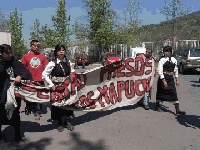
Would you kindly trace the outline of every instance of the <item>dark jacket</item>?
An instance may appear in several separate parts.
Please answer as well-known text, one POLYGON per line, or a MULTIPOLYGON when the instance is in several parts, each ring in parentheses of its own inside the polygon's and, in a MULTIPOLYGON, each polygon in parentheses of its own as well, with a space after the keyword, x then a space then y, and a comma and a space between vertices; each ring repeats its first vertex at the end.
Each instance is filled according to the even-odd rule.
POLYGON ((32 77, 30 72, 21 62, 17 60, 13 57, 10 61, 6 61, 0 54, 0 77, 1 75, 0 82, 0 103, 4 103, 6 102, 7 92, 8 87, 9 89, 10 83, 10 78, 9 71, 13 70, 14 78, 17 76, 22 76, 20 77, 24 80, 32 80, 32 77))

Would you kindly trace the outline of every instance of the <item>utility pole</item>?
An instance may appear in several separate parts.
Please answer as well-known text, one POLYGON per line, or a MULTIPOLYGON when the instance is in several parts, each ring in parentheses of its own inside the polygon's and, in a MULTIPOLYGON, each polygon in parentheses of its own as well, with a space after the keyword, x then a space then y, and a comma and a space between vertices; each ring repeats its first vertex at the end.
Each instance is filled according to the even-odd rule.
POLYGON ((173 27, 172 31, 173 29, 172 43, 172 47, 174 51, 175 49, 175 38, 176 24, 176 6, 175 8, 176 5, 174 0, 173 2, 173 8, 172 9, 173 13, 172 11, 173 24, 172 29, 173 27))

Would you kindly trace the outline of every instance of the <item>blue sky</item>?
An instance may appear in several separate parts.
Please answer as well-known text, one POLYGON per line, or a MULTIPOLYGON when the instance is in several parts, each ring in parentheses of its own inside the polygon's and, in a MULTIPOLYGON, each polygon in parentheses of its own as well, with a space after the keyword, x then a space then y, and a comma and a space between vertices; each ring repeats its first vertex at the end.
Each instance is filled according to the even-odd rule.
MULTIPOLYGON (((23 30, 24 39, 26 40, 29 38, 30 26, 32 26, 36 18, 40 21, 41 25, 47 24, 50 26, 52 25, 51 16, 55 14, 57 2, 57 0, 4 0, 0 0, 0 4, 2 4, 0 7, 2 11, 9 12, 13 10, 15 6, 19 7, 20 11, 21 13, 22 11, 23 23, 24 23, 23 30)), ((141 20, 143 25, 152 24, 156 24, 166 20, 165 16, 159 13, 158 8, 164 5, 164 0, 141 0, 141 6, 142 12, 140 16, 140 20, 141 20)), ((82 7, 83 7, 82 0, 66 0, 67 8, 67 14, 71 16, 71 20, 70 25, 74 24, 76 18, 81 16, 85 13, 82 7)), ((128 1, 129 0, 107 0, 111 2, 112 2, 112 9, 114 9, 118 14, 122 14, 122 11, 125 5, 128 1)), ((200 10, 199 0, 189 0, 184 4, 187 6, 191 7, 191 11, 193 12, 198 11, 200 10)))

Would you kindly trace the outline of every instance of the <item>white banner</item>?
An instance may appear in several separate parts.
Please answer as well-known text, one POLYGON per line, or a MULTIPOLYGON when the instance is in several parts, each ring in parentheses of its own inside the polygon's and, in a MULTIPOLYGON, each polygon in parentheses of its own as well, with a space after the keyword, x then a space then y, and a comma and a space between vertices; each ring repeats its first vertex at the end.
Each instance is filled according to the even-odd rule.
POLYGON ((56 87, 56 91, 52 92, 46 87, 38 86, 30 81, 26 81, 22 82, 22 86, 15 88, 15 96, 19 97, 25 100, 33 102, 42 103, 51 102, 55 106, 61 107, 65 109, 69 109, 78 110, 88 111, 109 110, 115 108, 129 105, 133 105, 139 101, 145 93, 145 91, 149 91, 153 83, 155 70, 154 65, 154 60, 141 57, 136 57, 135 59, 131 58, 128 58, 123 61, 116 62, 110 65, 98 67, 87 71, 82 73, 72 73, 68 78, 67 76, 60 85, 56 87))

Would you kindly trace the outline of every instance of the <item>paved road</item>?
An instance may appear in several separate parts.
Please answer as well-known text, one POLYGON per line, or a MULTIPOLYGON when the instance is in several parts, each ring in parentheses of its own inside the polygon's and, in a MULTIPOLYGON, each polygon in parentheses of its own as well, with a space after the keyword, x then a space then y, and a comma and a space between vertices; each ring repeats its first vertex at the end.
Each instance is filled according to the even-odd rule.
MULTIPOLYGON (((79 69, 75 69, 76 72, 83 72, 90 69, 101 66, 101 64, 91 64, 87 66, 86 65, 84 70, 82 67, 83 66, 78 66, 79 69)), ((74 64, 71 65, 74 67, 74 64)))
MULTIPOLYGON (((107 150, 200 150, 200 94, 200 83, 198 82, 199 76, 195 74, 193 75, 180 75, 180 81, 181 85, 177 89, 178 94, 180 101, 180 107, 187 112, 186 116, 177 118, 174 114, 175 110, 173 105, 169 103, 163 103, 162 112, 158 112, 154 111, 155 103, 156 82, 157 76, 153 85, 153 90, 152 99, 150 103, 150 110, 145 110, 137 105, 120 108, 114 110, 103 112, 93 112, 89 113, 81 112, 75 112, 76 118, 74 121, 75 131, 71 132, 65 129, 63 133, 58 133, 56 129, 56 123, 50 123, 46 121, 50 118, 49 108, 47 108, 47 113, 43 115, 40 121, 35 121, 32 115, 26 116, 23 112, 21 115, 22 120, 21 127, 25 136, 20 144, 13 144, 13 131, 11 127, 5 125, 3 132, 7 138, 8 142, 6 150, 10 149, 31 150, 107 150)), ((24 103, 22 107, 23 109, 24 103)))

